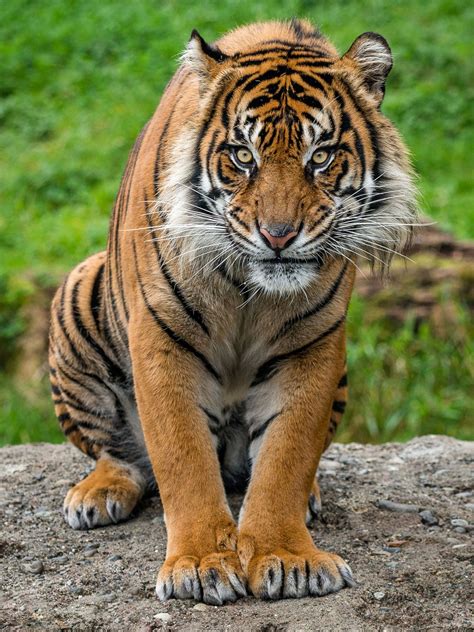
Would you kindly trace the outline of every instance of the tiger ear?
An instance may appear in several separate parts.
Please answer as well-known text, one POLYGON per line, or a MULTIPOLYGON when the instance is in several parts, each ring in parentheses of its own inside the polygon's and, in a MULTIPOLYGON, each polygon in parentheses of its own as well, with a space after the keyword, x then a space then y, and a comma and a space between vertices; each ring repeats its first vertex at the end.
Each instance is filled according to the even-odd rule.
POLYGON ((348 59, 354 61, 362 73, 364 85, 376 102, 379 107, 382 102, 385 91, 385 81, 392 67, 393 62, 391 50, 385 38, 376 33, 370 32, 366 32, 361 35, 355 40, 350 48, 345 54, 342 59, 348 59))
POLYGON ((200 35, 197 30, 193 30, 190 37, 187 47, 183 55, 183 62, 200 77, 203 88, 218 75, 224 64, 230 57, 225 54, 215 45, 207 43, 200 35))

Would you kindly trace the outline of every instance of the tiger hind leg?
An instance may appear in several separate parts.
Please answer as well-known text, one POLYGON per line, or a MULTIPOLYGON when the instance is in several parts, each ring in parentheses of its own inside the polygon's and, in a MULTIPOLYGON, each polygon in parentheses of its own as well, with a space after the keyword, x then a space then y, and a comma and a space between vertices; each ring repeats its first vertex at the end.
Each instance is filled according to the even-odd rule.
MULTIPOLYGON (((332 407, 330 421, 325 443, 325 451, 329 446, 333 439, 346 407, 348 397, 347 380, 347 367, 345 366, 343 374, 337 387, 332 407)), ((316 474, 310 494, 306 516, 306 524, 309 526, 319 518, 322 509, 320 489, 316 474)))
POLYGON ((94 255, 74 270, 56 294, 52 308, 49 361, 51 386, 55 412, 65 436, 78 448, 96 461, 96 469, 68 492, 64 502, 64 516, 69 525, 76 529, 87 529, 121 521, 128 517, 142 496, 149 481, 146 453, 131 388, 103 334, 104 324, 100 320, 102 304, 103 255, 94 255))

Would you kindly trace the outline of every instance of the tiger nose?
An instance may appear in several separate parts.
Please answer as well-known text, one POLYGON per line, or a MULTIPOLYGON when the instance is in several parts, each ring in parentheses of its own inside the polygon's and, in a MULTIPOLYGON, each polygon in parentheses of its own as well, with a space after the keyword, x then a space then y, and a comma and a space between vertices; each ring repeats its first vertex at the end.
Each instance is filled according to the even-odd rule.
POLYGON ((297 236, 298 232, 294 228, 294 227, 288 224, 273 224, 269 225, 265 225, 259 226, 259 230, 265 242, 274 250, 280 250, 288 246, 290 241, 297 236))

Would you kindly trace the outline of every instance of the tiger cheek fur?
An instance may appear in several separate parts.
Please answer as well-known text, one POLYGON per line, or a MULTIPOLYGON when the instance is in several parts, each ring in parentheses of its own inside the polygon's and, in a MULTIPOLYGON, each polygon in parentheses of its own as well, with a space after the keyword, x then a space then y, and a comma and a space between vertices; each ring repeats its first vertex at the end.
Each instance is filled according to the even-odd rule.
POLYGON ((385 80, 391 66, 391 52, 383 38, 370 32, 359 37, 343 58, 309 22, 295 20, 246 26, 209 45, 194 31, 181 65, 165 91, 155 115, 141 133, 131 153, 115 204, 106 251, 91 257, 71 272, 53 300, 50 342, 50 374, 55 410, 64 432, 76 446, 97 461, 96 469, 70 491, 65 501, 65 518, 74 529, 92 528, 128 518, 146 490, 157 484, 164 508, 168 538, 166 559, 157 577, 158 598, 192 598, 219 605, 248 594, 271 599, 327 594, 353 584, 350 568, 338 555, 317 550, 304 523, 320 511, 320 497, 315 475, 321 455, 331 441, 346 406, 345 321, 359 255, 385 266, 409 238, 415 215, 414 189, 406 150, 393 125, 380 112, 385 80), (238 526, 227 505, 226 489, 246 490, 238 526))

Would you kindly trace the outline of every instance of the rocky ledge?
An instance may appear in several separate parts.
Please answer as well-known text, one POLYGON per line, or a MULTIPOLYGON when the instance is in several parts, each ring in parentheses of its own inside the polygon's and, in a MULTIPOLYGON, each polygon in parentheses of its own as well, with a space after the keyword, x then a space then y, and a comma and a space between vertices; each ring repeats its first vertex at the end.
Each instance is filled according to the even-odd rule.
MULTIPOLYGON (((67 489, 87 473, 91 463, 71 446, 42 444, 7 447, 0 450, 0 558, 0 582, 3 592, 0 604, 0 628, 16 630, 38 629, 57 630, 233 630, 244 631, 410 630, 471 629, 473 612, 468 609, 472 586, 471 572, 474 498, 472 491, 474 444, 439 436, 427 436, 402 444, 371 445, 335 444, 326 454, 319 469, 324 511, 312 534, 319 547, 337 552, 351 563, 358 586, 327 597, 262 603, 252 598, 219 608, 187 601, 172 601, 162 604, 154 596, 154 578, 165 553, 165 530, 159 498, 145 499, 133 519, 125 523, 92 531, 72 531, 63 521, 60 508, 67 489)), ((231 497, 231 507, 237 511, 241 497, 231 497)))

